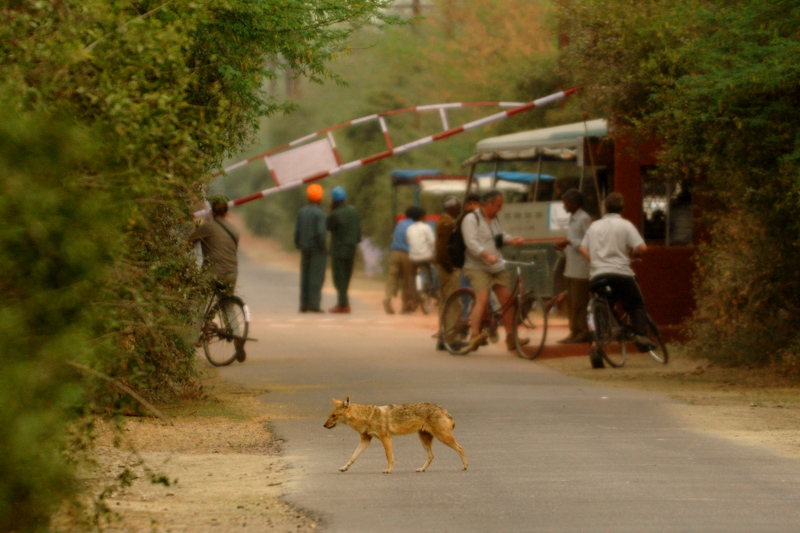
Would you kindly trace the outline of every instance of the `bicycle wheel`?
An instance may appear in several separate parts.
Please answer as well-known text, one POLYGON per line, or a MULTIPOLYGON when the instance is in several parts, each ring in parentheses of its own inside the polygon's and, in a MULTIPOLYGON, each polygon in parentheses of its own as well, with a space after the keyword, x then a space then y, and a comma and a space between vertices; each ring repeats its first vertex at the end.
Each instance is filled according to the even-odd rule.
POLYGON ((516 352, 520 357, 531 360, 537 357, 541 352, 545 343, 547 331, 547 314, 542 299, 531 292, 527 292, 519 297, 514 315, 513 326, 516 352))
POLYGON ((225 366, 230 364, 236 359, 237 351, 237 344, 243 347, 248 332, 249 322, 245 305, 239 297, 223 297, 215 304, 206 315, 203 327, 204 352, 209 362, 214 366, 225 366))
POLYGON ((625 365, 627 354, 627 347, 624 339, 621 338, 622 328, 605 300, 595 298, 591 303, 591 311, 594 324, 594 335, 596 346, 600 351, 604 360, 613 367, 619 368, 625 365))
POLYGON ((667 364, 668 360, 668 352, 658 329, 651 317, 648 314, 647 319, 647 338, 655 345, 654 349, 648 351, 649 355, 656 361, 662 364, 667 364))
POLYGON ((424 286, 422 291, 419 294, 419 304, 420 308, 425 315, 429 314, 432 309, 432 298, 429 291, 429 287, 424 286))
POLYGON ((431 270, 421 268, 417 275, 416 283, 418 295, 418 303, 422 312, 426 315, 432 311, 434 296, 431 275, 431 270))
POLYGON ((424 294, 421 299, 420 305, 422 312, 426 315, 430 314, 431 310, 432 310, 433 304, 432 298, 428 294, 424 294))
POLYGON ((442 311, 440 332, 443 344, 449 353, 453 355, 466 355, 469 351, 469 344, 470 328, 469 317, 475 305, 476 299, 474 292, 468 288, 460 288, 450 295, 446 302, 442 311))

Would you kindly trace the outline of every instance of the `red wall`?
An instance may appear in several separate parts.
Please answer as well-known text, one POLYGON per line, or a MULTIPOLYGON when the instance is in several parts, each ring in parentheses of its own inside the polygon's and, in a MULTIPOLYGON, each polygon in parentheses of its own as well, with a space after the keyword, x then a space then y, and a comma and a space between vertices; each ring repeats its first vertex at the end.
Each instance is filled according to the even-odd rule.
MULTIPOLYGON (((632 264, 643 293, 649 314, 659 326, 677 325, 691 315, 694 307, 692 284, 694 265, 692 258, 695 247, 671 247, 648 245, 648 251, 641 260, 632 264)), ((626 206, 622 216, 631 221, 637 228, 642 228, 642 185, 641 166, 656 165, 659 146, 658 142, 633 143, 623 138, 615 138, 614 190, 625 196, 626 206)))
POLYGON ((642 211, 641 207, 642 193, 642 184, 641 167, 655 165, 657 161, 656 154, 660 146, 656 141, 634 143, 623 137, 621 138, 615 137, 615 157, 614 180, 614 191, 622 194, 627 202, 622 215, 638 228, 642 228, 642 211))
POLYGON ((676 325, 690 316, 694 308, 694 300, 692 288, 692 278, 694 274, 694 265, 692 261, 693 247, 676 247, 650 246, 640 261, 634 262, 632 265, 643 293, 648 312, 658 325, 676 325))

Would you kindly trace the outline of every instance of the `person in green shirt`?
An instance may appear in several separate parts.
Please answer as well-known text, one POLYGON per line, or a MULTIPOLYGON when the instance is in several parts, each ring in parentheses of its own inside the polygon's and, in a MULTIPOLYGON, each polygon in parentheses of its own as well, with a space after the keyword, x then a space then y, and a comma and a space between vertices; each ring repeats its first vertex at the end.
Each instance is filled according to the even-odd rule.
POLYGON ((346 204, 346 192, 343 187, 337 186, 331 190, 332 210, 328 216, 326 222, 327 229, 331 232, 330 251, 333 280, 337 293, 337 305, 328 310, 332 313, 350 313, 350 308, 348 296, 348 289, 353 270, 356 248, 361 239, 360 219, 357 211, 354 206, 346 204))
MULTIPOLYGON (((201 222, 189 238, 189 242, 194 243, 199 242, 202 248, 203 260, 203 268, 210 270, 214 277, 216 291, 221 297, 228 296, 233 296, 238 276, 238 262, 237 253, 240 234, 237 228, 226 219, 229 199, 224 196, 220 195, 211 198, 209 202, 211 209, 212 218, 201 222)), ((231 308, 225 308, 224 311, 233 327, 233 335, 240 335, 238 321, 233 318, 234 312, 231 308)), ((237 361, 243 362, 246 357, 243 340, 237 339, 235 343, 237 361)))
POLYGON ((239 230, 226 219, 228 211, 228 198, 220 195, 210 199, 212 214, 213 219, 201 221, 189 238, 190 243, 200 242, 203 255, 203 267, 211 271, 215 279, 217 287, 222 296, 229 296, 233 295, 238 275, 238 264, 237 253, 239 238, 239 230))
POLYGON ((320 206, 323 195, 322 187, 318 184, 312 184, 306 189, 309 203, 300 209, 297 216, 294 239, 295 245, 301 252, 301 275, 300 312, 304 313, 309 312, 318 313, 325 312, 320 309, 322 288, 324 281, 326 266, 326 231, 325 216, 320 206))

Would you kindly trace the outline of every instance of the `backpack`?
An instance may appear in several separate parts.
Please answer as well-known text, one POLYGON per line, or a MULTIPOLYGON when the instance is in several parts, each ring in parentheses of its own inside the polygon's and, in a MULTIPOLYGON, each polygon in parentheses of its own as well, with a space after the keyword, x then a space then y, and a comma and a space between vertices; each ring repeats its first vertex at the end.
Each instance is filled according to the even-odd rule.
MULTIPOLYGON (((448 255, 452 264, 456 268, 463 268, 466 256, 466 245, 463 236, 461 226, 461 222, 463 222, 463 218, 459 219, 455 229, 451 235, 448 242, 448 255)), ((477 222, 479 223, 480 219, 475 212, 477 222)))

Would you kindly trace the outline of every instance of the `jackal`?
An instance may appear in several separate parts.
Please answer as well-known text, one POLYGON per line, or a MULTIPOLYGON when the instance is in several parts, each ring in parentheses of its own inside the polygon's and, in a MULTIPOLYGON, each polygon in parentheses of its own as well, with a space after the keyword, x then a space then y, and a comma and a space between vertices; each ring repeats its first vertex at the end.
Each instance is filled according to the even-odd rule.
POLYGON ((416 431, 427 454, 427 462, 416 472, 424 472, 433 460, 432 443, 434 437, 458 452, 462 460, 463 466, 462 470, 466 470, 468 465, 463 449, 458 444, 452 434, 455 423, 452 417, 444 408, 432 403, 411 403, 400 405, 375 406, 351 403, 348 395, 343 401, 333 399, 334 407, 324 427, 331 429, 340 422, 351 427, 362 436, 359 444, 347 463, 338 470, 345 472, 369 445, 373 437, 377 437, 383 444, 388 462, 388 467, 383 473, 392 473, 393 458, 391 436, 411 434, 416 431))

